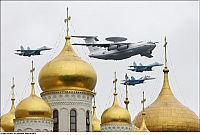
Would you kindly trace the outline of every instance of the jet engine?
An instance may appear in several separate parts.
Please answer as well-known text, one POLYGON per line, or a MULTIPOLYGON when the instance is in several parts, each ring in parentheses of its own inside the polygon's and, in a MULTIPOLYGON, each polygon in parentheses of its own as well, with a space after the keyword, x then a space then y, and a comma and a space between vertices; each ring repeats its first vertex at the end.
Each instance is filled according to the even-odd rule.
POLYGON ((109 47, 108 46, 108 51, 117 49, 118 47, 118 45, 113 45, 109 47))
POLYGON ((130 46, 126 45, 121 45, 119 46, 118 46, 117 50, 120 50, 118 51, 126 49, 130 46))

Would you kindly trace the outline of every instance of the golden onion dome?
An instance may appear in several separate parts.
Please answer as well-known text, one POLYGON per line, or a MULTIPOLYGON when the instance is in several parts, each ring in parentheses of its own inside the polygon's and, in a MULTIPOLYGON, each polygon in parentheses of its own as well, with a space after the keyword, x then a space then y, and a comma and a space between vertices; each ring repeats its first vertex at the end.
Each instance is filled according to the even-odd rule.
POLYGON ((45 102, 42 98, 38 97, 35 93, 34 84, 32 81, 31 85, 32 85, 31 95, 20 102, 17 106, 15 111, 15 115, 16 119, 20 119, 23 118, 21 119, 32 118, 51 118, 52 114, 52 110, 50 106, 49 106, 47 102, 45 102))
POLYGON ((120 107, 117 100, 117 94, 115 91, 114 96, 114 98, 113 105, 109 108, 104 111, 101 117, 101 124, 131 124, 131 118, 130 114, 127 109, 120 107))
POLYGON ((48 63, 43 67, 39 74, 39 82, 40 86, 43 91, 43 92, 50 91, 74 90, 86 91, 90 91, 89 92, 93 90, 96 84, 97 78, 96 73, 91 65, 82 60, 81 58, 77 56, 72 47, 70 41, 70 36, 65 36, 66 42, 64 47, 58 56, 48 63))
POLYGON ((9 112, 1 116, 0 120, 1 124, 1 126, 2 130, 1 128, 2 132, 4 130, 6 132, 13 132, 14 130, 14 121, 13 121, 15 118, 15 109, 14 100, 15 100, 13 96, 12 98, 12 103, 11 108, 9 112))
MULTIPOLYGON (((145 109, 146 115, 146 124, 147 128, 151 131, 198 131, 199 125, 198 120, 198 116, 188 108, 181 104, 176 98, 173 94, 170 88, 168 78, 168 73, 169 71, 166 65, 163 71, 164 73, 164 81, 163 86, 159 95, 155 101, 149 106, 145 109)), ((140 126, 142 122, 142 112, 140 112, 135 118, 133 122, 135 126, 140 126)))
POLYGON ((92 132, 100 132, 101 130, 101 125, 100 127, 101 123, 100 120, 97 118, 96 113, 96 106, 93 106, 93 110, 92 121, 92 132))

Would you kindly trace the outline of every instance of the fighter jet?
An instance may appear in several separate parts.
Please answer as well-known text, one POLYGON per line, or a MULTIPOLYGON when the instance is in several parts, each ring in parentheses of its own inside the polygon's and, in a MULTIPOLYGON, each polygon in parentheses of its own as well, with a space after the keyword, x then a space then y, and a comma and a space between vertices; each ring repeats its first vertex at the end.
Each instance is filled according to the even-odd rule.
POLYGON ((128 86, 129 85, 135 86, 135 85, 144 83, 145 80, 149 80, 156 79, 149 76, 145 76, 138 79, 136 79, 132 76, 131 76, 130 80, 128 76, 125 76, 125 80, 124 81, 123 79, 121 84, 126 85, 126 82, 128 86))
POLYGON ((111 37, 104 39, 111 42, 112 43, 95 43, 100 40, 98 40, 97 36, 73 36, 71 37, 82 38, 85 40, 85 43, 74 43, 71 45, 78 45, 87 46, 90 52, 89 57, 106 60, 120 60, 128 58, 132 56, 137 55, 145 56, 149 58, 153 57, 152 54, 152 50, 156 47, 156 43, 159 43, 157 42, 150 42, 152 41, 147 42, 141 41, 136 43, 122 42, 127 40, 127 38, 121 37, 111 37))
POLYGON ((141 62, 138 66, 135 62, 133 62, 133 66, 128 66, 131 68, 127 69, 133 71, 137 72, 150 71, 152 71, 152 68, 157 66, 161 66, 164 64, 161 64, 157 62, 156 62, 152 64, 146 65, 146 66, 141 64, 141 62))
POLYGON ((41 53, 39 52, 47 50, 51 50, 53 48, 49 48, 45 46, 42 47, 37 49, 30 49, 30 47, 27 47, 26 51, 23 46, 20 46, 20 50, 14 50, 20 53, 14 53, 20 56, 26 56, 30 57, 36 55, 41 55, 41 53))

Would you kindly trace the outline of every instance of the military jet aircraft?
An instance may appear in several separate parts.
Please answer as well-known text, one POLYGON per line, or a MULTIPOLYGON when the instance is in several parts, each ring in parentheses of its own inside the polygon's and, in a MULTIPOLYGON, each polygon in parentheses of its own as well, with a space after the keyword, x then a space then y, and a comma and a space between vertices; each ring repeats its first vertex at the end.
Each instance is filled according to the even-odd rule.
POLYGON ((122 42, 127 40, 127 38, 121 37, 111 37, 104 39, 111 42, 112 43, 95 43, 100 40, 98 40, 97 36, 73 36, 71 37, 82 38, 85 40, 85 43, 74 43, 71 45, 78 45, 87 46, 90 52, 89 57, 106 60, 120 60, 128 58, 132 56, 137 55, 145 56, 149 58, 154 57, 150 54, 152 54, 152 50, 156 47, 156 43, 159 43, 157 42, 150 42, 152 41, 147 42, 141 41, 136 43, 124 42, 122 42))
POLYGON ((133 71, 137 72, 150 71, 152 71, 152 68, 157 66, 161 66, 164 64, 161 64, 157 62, 156 62, 152 64, 146 65, 146 66, 141 64, 141 62, 138 66, 134 61, 132 66, 128 66, 131 68, 127 69, 133 71))
POLYGON ((20 46, 20 50, 14 50, 20 53, 14 53, 20 56, 26 56, 30 57, 36 55, 41 55, 41 53, 39 52, 47 50, 51 50, 53 48, 49 48, 45 46, 42 47, 37 49, 30 49, 30 47, 26 47, 28 48, 26 49, 25 50, 23 46, 20 46))
POLYGON ((149 76, 145 76, 138 79, 136 79, 132 76, 131 76, 130 80, 128 76, 125 76, 125 80, 124 81, 123 79, 121 84, 126 85, 127 82, 127 85, 131 85, 134 86, 138 84, 144 83, 145 80, 149 80, 156 79, 149 76))

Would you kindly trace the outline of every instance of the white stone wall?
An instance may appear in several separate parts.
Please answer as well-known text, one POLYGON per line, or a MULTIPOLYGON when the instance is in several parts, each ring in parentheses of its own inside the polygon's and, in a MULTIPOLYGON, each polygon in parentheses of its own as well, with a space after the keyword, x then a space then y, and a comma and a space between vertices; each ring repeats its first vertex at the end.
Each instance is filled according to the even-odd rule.
POLYGON ((105 124, 101 125, 101 132, 132 132, 132 125, 130 124, 118 125, 108 124, 105 124))
POLYGON ((14 122, 14 131, 19 132, 52 132, 53 130, 53 120, 51 119, 44 119, 46 118, 42 119, 43 118, 39 119, 40 118, 36 119, 27 118, 25 119, 15 119, 14 122))
POLYGON ((41 94, 43 99, 51 106, 53 110, 56 109, 58 110, 59 114, 59 132, 66 131, 64 132, 69 132, 70 130, 70 111, 71 109, 75 109, 77 113, 77 131, 80 132, 85 132, 86 130, 86 111, 89 111, 90 113, 90 132, 92 128, 91 120, 92 118, 92 100, 93 96, 92 93, 76 92, 66 91, 62 91, 64 92, 56 92, 41 94))

